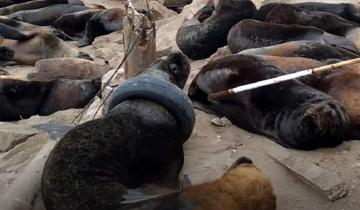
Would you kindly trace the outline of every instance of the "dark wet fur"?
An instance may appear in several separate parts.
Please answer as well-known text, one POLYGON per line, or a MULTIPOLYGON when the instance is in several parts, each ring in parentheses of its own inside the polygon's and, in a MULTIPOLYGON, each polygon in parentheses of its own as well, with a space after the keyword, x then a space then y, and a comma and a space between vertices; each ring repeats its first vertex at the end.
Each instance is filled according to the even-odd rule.
POLYGON ((252 18, 256 11, 256 8, 252 2, 248 0, 224 0, 219 2, 218 6, 216 9, 216 13, 205 19, 203 19, 209 15, 209 9, 211 12, 211 8, 207 4, 200 12, 204 14, 197 13, 190 22, 198 22, 197 24, 189 25, 188 26, 186 21, 183 26, 177 31, 176 40, 177 44, 182 52, 190 58, 195 59, 199 59, 208 57, 215 52, 218 48, 226 45, 226 36, 232 26, 242 19, 252 18))
POLYGON ((77 44, 78 47, 83 47, 91 44, 95 38, 99 36, 108 34, 123 29, 123 18, 125 14, 124 13, 121 9, 109 9, 101 12, 92 16, 86 25, 85 34, 83 37, 77 44))
POLYGON ((344 139, 346 130, 348 129, 348 117, 342 105, 331 97, 295 80, 280 83, 275 85, 259 88, 219 99, 219 101, 209 102, 206 98, 208 94, 228 89, 233 87, 274 77, 284 75, 282 71, 252 56, 240 55, 231 55, 210 63, 204 67, 193 81, 189 90, 189 95, 191 99, 207 104, 215 109, 218 113, 223 115, 230 119, 236 125, 249 131, 271 137, 274 141, 286 147, 307 150, 314 149, 320 147, 332 147, 341 143, 344 139))
POLYGON ((305 3, 300 3, 292 4, 302 9, 313 11, 320 11, 332 13, 350 21, 353 21, 359 24, 360 24, 360 12, 354 5, 347 3, 339 3, 337 4, 331 3, 311 2, 303 2, 305 3))
POLYGON ((81 108, 87 104, 100 88, 100 81, 98 80, 91 81, 71 80, 58 80, 42 82, 40 81, 27 81, 8 79, 0 79, 0 121, 11 121, 28 118, 34 115, 48 115, 57 111, 60 110, 72 108, 81 108), (69 98, 66 102, 65 98, 67 97, 61 95, 76 91, 80 91, 81 89, 82 93, 74 98, 69 98), (62 90, 66 87, 70 90, 67 92, 62 90), (60 101, 59 99, 64 100, 64 101, 60 101))
POLYGON ((236 53, 246 49, 263 47, 268 46, 279 44, 291 41, 297 41, 304 40, 311 41, 319 43, 326 44, 347 49, 353 52, 357 52, 357 50, 352 42, 346 38, 326 33, 318 28, 310 26, 290 25, 279 24, 264 22, 253 20, 244 20, 233 26, 229 33, 227 38, 229 47, 232 53, 236 53))
MULTIPOLYGON (((261 14, 261 18, 263 21, 281 24, 297 24, 307 26, 314 26, 329 33, 341 36, 345 36, 346 33, 355 28, 359 26, 355 23, 351 22, 331 13, 325 12, 313 11, 309 11, 298 8, 290 4, 278 3, 268 7, 271 7, 270 11, 266 14, 261 14)), ((267 11, 267 8, 263 9, 267 11)))
MULTIPOLYGON (((157 103, 140 99, 129 99, 120 103, 110 111, 102 118, 86 122, 69 131, 59 142, 52 151, 44 167, 42 178, 42 193, 47 210, 67 210, 104 209, 109 210, 128 209, 124 203, 128 190, 142 188, 149 184, 176 190, 179 173, 183 165, 184 157, 182 144, 185 140, 179 133, 180 126, 174 116, 169 112, 167 108, 157 103)), ((186 80, 190 69, 179 69, 190 66, 184 55, 173 53, 166 59, 161 59, 143 72, 146 74, 154 70, 161 70, 173 76, 162 78, 175 78, 180 87, 186 80), (181 73, 172 70, 185 71, 181 73), (180 64, 186 60, 187 64, 180 64), (178 68, 172 68, 174 64, 178 68)))

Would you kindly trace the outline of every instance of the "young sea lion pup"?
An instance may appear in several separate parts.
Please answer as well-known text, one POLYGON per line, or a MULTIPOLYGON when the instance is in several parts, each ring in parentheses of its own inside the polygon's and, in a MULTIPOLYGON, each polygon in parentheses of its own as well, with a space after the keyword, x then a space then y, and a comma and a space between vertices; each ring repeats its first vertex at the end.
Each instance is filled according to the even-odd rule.
POLYGON ((252 18, 256 11, 255 5, 249 0, 220 0, 212 15, 208 12, 212 10, 212 5, 207 5, 195 14, 193 18, 185 22, 182 27, 178 31, 176 37, 176 42, 181 51, 189 57, 193 59, 200 59, 208 57, 215 52, 218 48, 226 45, 226 37, 231 27, 239 21, 243 19, 252 18))
POLYGON ((214 61, 203 67, 198 75, 193 81, 189 89, 189 94, 190 98, 204 104, 213 109, 218 113, 227 117, 235 124, 249 131, 271 137, 274 141, 286 147, 307 150, 314 149, 320 147, 330 147, 338 145, 344 140, 349 122, 348 116, 343 107, 337 100, 296 80, 292 80, 273 85, 255 89, 236 94, 224 96, 217 101, 208 101, 207 96, 212 93, 229 89, 238 86, 271 78, 285 74, 283 71, 264 61, 254 56, 248 55, 230 55, 214 61))
POLYGON ((118 210, 121 206, 125 196, 130 189, 142 188, 149 184, 172 189, 176 188, 179 173, 183 165, 183 144, 190 135, 194 124, 194 112, 190 101, 181 89, 187 78, 190 66, 186 58, 181 53, 173 53, 165 59, 159 60, 145 70, 144 74, 128 80, 122 85, 117 88, 111 97, 108 113, 102 118, 86 122, 69 131, 56 145, 50 154, 45 164, 42 176, 41 190, 45 205, 47 210, 118 210), (152 71, 164 71, 168 77, 155 78, 147 73, 152 71), (163 78, 173 79, 179 83, 171 83, 163 78))
POLYGON ((273 193, 273 190, 269 179, 255 166, 251 160, 245 157, 240 157, 233 165, 222 177, 214 181, 189 187, 184 189, 180 192, 166 195, 140 202, 127 204, 119 210, 205 210, 276 210, 276 197, 273 193))

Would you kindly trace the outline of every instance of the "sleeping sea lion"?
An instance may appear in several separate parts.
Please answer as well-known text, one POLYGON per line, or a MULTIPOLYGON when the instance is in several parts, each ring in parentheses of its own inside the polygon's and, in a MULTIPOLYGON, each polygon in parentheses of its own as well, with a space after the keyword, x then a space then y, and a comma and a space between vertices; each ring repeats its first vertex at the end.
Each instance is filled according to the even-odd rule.
POLYGON ((107 9, 93 15, 87 23, 86 26, 85 34, 82 39, 78 42, 77 46, 79 47, 83 47, 91 44, 95 38, 99 36, 108 34, 123 29, 123 18, 125 15, 125 10, 121 8, 116 8, 112 9, 107 9))
POLYGON ((333 3, 313 2, 305 2, 301 3, 298 3, 292 4, 302 9, 313 11, 320 11, 332 13, 350 21, 356 22, 356 23, 360 24, 360 12, 359 7, 349 3, 333 3))
MULTIPOLYGON (((349 128, 346 134, 346 139, 360 139, 360 133, 359 129, 360 125, 360 92, 358 91, 360 87, 360 64, 356 64, 337 69, 321 75, 315 74, 299 78, 300 81, 337 99, 344 107, 349 117, 349 128)), ((328 60, 325 62, 320 62, 315 60, 303 58, 295 57, 262 56, 257 55, 258 58, 267 62, 288 73, 293 73, 298 71, 322 66, 333 63, 335 60, 328 60)))
POLYGON ((34 115, 49 115, 59 110, 63 110, 73 108, 82 108, 87 104, 100 89, 101 85, 100 79, 96 80, 64 80, 42 81, 28 81, 12 79, 0 79, 0 121, 13 121, 28 118, 34 115))
POLYGON ((93 15, 100 13, 103 10, 99 9, 88 9, 90 10, 81 11, 73 13, 65 14, 58 18, 54 21, 53 25, 56 29, 60 30, 71 37, 76 38, 74 39, 79 39, 83 37, 85 33, 85 29, 88 21, 93 17, 93 15))
POLYGON ((14 56, 9 59, 11 61, 15 61, 20 64, 34 65, 37 60, 48 58, 75 57, 89 59, 91 59, 86 53, 80 52, 78 48, 72 46, 58 38, 50 34, 44 33, 36 32, 23 37, 19 37, 22 39, 4 39, 2 46, 7 47, 15 52, 14 56))
POLYGON ((305 150, 315 149, 321 147, 332 147, 341 143, 344 139, 349 123, 348 115, 341 104, 336 100, 329 96, 296 80, 292 80, 276 84, 222 97, 217 101, 208 101, 207 96, 212 93, 229 89, 238 86, 286 74, 283 71, 268 63, 253 56, 247 55, 230 55, 214 61, 204 66, 192 82, 189 89, 189 95, 191 99, 204 104, 218 113, 225 116, 238 126, 252 132, 270 137, 274 141, 286 147, 305 150))
POLYGON ((6 7, 0 8, 0 15, 6 15, 23 10, 39 9, 40 8, 55 4, 67 3, 67 0, 33 0, 35 1, 31 1, 15 4, 11 5, 6 7))
POLYGON ((54 4, 56 5, 52 5, 38 9, 26 10, 16 12, 9 15, 8 16, 9 18, 22 21, 33 24, 43 26, 51 26, 56 19, 65 14, 81 11, 88 9, 87 7, 81 5, 63 4, 54 4))
POLYGON ((344 19, 338 16, 331 13, 318 11, 309 11, 298 8, 290 4, 276 3, 278 4, 272 3, 274 4, 267 4, 262 7, 271 7, 271 9, 264 9, 269 12, 262 12, 262 8, 258 12, 264 21, 273 23, 284 24, 295 24, 307 26, 314 26, 326 32, 340 36, 343 36, 351 40, 358 49, 360 49, 360 29, 359 25, 353 22, 344 19))
MULTIPOLYGON (((0 16, 0 23, 8 26, 12 28, 10 29, 4 29, 0 30, 4 33, 7 30, 11 30, 5 33, 12 34, 13 34, 14 37, 19 31, 19 33, 40 32, 52 34, 60 38, 65 39, 68 37, 64 37, 64 34, 60 32, 56 29, 46 26, 39 26, 20 21, 17 21, 9 18, 5 16, 0 16), (16 31, 15 33, 11 31, 16 31)), ((6 38, 20 40, 19 35, 18 38, 9 38, 12 36, 9 36, 6 38)))
POLYGON ((308 58, 316 60, 323 61, 330 59, 335 59, 346 60, 353 59, 359 57, 359 54, 354 53, 346 49, 336 47, 312 41, 290 41, 285 43, 269 46, 243 50, 238 54, 253 54, 274 56, 291 57, 301 57, 308 58))
POLYGON ((26 2, 30 1, 32 0, 1 0, 0 3, 0 7, 4 7, 15 4, 26 2))
POLYGON ((212 15, 211 16, 212 5, 208 5, 203 8, 191 19, 185 22, 179 29, 176 36, 176 42, 180 50, 189 57, 193 59, 200 59, 208 57, 215 52, 218 48, 226 45, 226 37, 231 27, 239 21, 243 19, 252 18, 256 11, 255 5, 249 0, 222 0, 217 5, 212 15))
POLYGON ((177 193, 173 193, 142 201, 136 202, 128 202, 119 210, 157 210, 161 209, 172 210, 253 210, 276 210, 276 199, 269 179, 255 166, 251 160, 245 157, 241 157, 235 162, 231 168, 227 170, 223 176, 216 180, 210 182, 188 187, 177 193))
POLYGON ((168 58, 159 60, 144 71, 144 74, 126 81, 113 92, 107 114, 102 118, 86 122, 69 131, 56 145, 50 154, 45 164, 42 176, 41 187, 42 196, 47 210, 63 210, 104 209, 111 210, 120 209, 127 193, 133 189, 142 188, 148 185, 154 185, 164 188, 176 189, 179 173, 183 165, 183 144, 191 134, 194 121, 193 109, 184 92, 180 89, 185 82, 190 70, 189 62, 181 53, 169 54, 168 58), (152 77, 148 72, 161 71, 168 76, 152 77), (188 120, 184 121, 179 118, 187 112, 181 112, 184 108, 190 112, 188 120), (187 133, 183 135, 182 123, 192 124, 187 133), (149 94, 144 86, 157 89, 153 94, 149 94), (179 102, 173 107, 164 105, 174 100, 179 102), (178 81, 179 86, 169 82, 166 78, 178 81), (130 90, 120 94, 124 89, 130 90), (179 112, 169 111, 175 109, 179 112))
POLYGON ((283 43, 291 41, 295 41, 306 40, 324 44, 326 44, 342 48, 349 50, 355 53, 359 53, 353 42, 352 42, 344 37, 342 37, 327 33, 315 27, 311 26, 289 25, 272 23, 256 21, 256 20, 247 19, 241 21, 232 27, 227 37, 229 49, 234 53, 236 53, 246 49, 264 47, 283 43))

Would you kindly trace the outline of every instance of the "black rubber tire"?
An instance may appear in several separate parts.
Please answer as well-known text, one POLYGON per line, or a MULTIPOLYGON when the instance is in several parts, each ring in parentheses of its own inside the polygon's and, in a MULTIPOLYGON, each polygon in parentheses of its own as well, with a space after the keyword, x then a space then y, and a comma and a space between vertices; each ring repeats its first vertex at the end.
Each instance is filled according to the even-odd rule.
POLYGON ((108 112, 122 102, 129 99, 143 99, 152 101, 162 105, 168 109, 170 113, 174 115, 180 126, 182 130, 184 137, 184 142, 189 138, 192 132, 194 126, 195 120, 194 109, 191 101, 185 93, 178 87, 172 83, 157 79, 149 77, 143 76, 139 76, 127 80, 120 86, 114 90, 111 96, 108 108, 108 112))

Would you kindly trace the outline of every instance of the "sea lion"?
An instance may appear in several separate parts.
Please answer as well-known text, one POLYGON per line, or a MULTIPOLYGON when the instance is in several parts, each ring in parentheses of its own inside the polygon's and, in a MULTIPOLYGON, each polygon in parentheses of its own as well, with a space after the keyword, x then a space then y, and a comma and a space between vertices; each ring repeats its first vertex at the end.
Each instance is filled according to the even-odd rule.
POLYGON ((243 19, 252 18, 256 11, 255 5, 249 0, 221 0, 215 8, 213 14, 207 17, 210 13, 211 9, 211 5, 207 5, 196 14, 195 14, 193 18, 185 22, 179 29, 176 36, 176 42, 180 50, 189 57, 193 59, 200 59, 208 57, 215 52, 218 48, 226 45, 226 37, 231 27, 239 21, 243 19))
POLYGON ((343 107, 338 101, 327 95, 296 80, 292 80, 269 86, 259 88, 236 94, 225 96, 217 101, 208 101, 207 96, 212 93, 229 89, 238 86, 274 77, 284 75, 283 71, 268 63, 251 55, 231 55, 211 62, 203 67, 199 73, 192 82, 189 89, 189 95, 191 99, 199 102, 213 109, 218 113, 225 116, 238 126, 252 132, 270 137, 272 140, 285 147, 297 149, 308 150, 315 149, 321 147, 332 147, 341 143, 345 137, 349 122, 348 116, 343 107))
POLYGON ((33 1, 25 2, 11 5, 6 7, 0 8, 0 15, 6 15, 23 10, 39 9, 40 8, 55 4, 67 3, 67 1, 65 0, 35 0, 33 1))
POLYGON ((34 115, 49 115, 59 110, 63 110, 71 108, 82 108, 89 102, 98 91, 100 89, 101 83, 100 79, 94 80, 65 80, 41 81, 28 81, 12 79, 0 79, 0 121, 13 121, 28 118, 34 115))
MULTIPOLYGON (((4 29, 0 30, 4 33, 5 32, 9 34, 13 34, 14 39, 13 37, 12 39, 20 40, 19 35, 18 36, 19 37, 15 38, 17 33, 41 32, 46 33, 52 34, 58 37, 63 39, 67 39, 67 36, 55 29, 50 27, 44 26, 39 26, 20 21, 17 21, 9 18, 5 16, 0 16, 0 24, 4 24, 11 27, 10 32, 8 27, 8 29, 4 29), (13 30, 14 31, 16 32, 14 34, 13 30), (8 30, 8 32, 5 31, 8 30)), ((26 35, 25 34, 21 35, 20 36, 26 35)), ((10 39, 11 39, 9 35, 8 37, 10 39)))
POLYGON ((123 29, 123 18, 125 15, 125 10, 121 8, 113 8, 115 9, 110 9, 104 10, 101 12, 93 15, 87 23, 86 26, 85 34, 83 37, 77 44, 78 47, 83 47, 91 44, 95 38, 99 36, 108 34, 123 29))
POLYGON ((15 4, 26 2, 30 1, 32 0, 1 0, 0 3, 0 7, 4 7, 15 4))
POLYGON ((284 24, 295 24, 307 26, 314 26, 326 32, 340 36, 343 36, 351 40, 358 49, 360 49, 360 30, 359 25, 355 23, 344 19, 338 16, 331 13, 318 11, 309 11, 298 8, 290 4, 278 3, 268 4, 262 7, 270 7, 273 9, 263 9, 270 11, 262 13, 262 9, 260 8, 258 12, 264 21, 273 23, 284 24))
POLYGON ((301 3, 294 3, 293 5, 302 9, 313 11, 320 11, 332 13, 350 21, 356 22, 360 25, 360 11, 358 7, 353 4, 345 3, 332 3, 312 2, 305 2, 301 3))
MULTIPOLYGON (((139 96, 126 99, 112 106, 104 117, 83 123, 71 130, 59 141, 51 152, 45 164, 42 176, 41 187, 42 196, 47 210, 55 209, 60 210, 106 209, 111 210, 119 209, 126 193, 131 189, 142 188, 146 185, 155 185, 166 188, 175 189, 180 171, 183 165, 183 143, 187 138, 179 132, 182 128, 176 116, 180 115, 169 111, 168 107, 153 101, 139 96)), ((154 71, 153 67, 164 67, 168 69, 156 69, 162 70, 168 74, 167 78, 173 78, 183 74, 188 75, 190 66, 186 58, 178 53, 169 55, 167 59, 159 60, 157 64, 148 68, 143 72, 154 71)), ((184 97, 177 100, 185 100, 186 96, 180 88, 168 81, 157 78, 152 79, 166 83, 173 93, 180 94, 184 97)), ((123 89, 120 85, 111 97, 111 101, 116 100, 123 95, 116 95, 117 91, 123 89)), ((151 78, 151 75, 134 77, 128 81, 142 77, 151 78)), ((181 80, 179 84, 184 84, 187 78, 181 80)), ((192 110, 192 106, 188 103, 187 107, 192 110)), ((133 86, 137 86, 135 82, 133 86)))
POLYGON ((273 193, 273 190, 269 179, 255 166, 251 160, 245 157, 241 157, 235 162, 231 168, 227 170, 223 176, 214 181, 189 187, 184 189, 178 193, 173 193, 161 196, 154 199, 148 199, 144 201, 128 203, 119 210, 157 210, 161 209, 174 210, 236 210, 276 210, 276 197, 273 193))
POLYGON ((79 39, 83 37, 85 33, 85 29, 88 21, 90 20, 92 16, 101 12, 103 10, 99 9, 88 9, 90 10, 81 11, 73 13, 71 13, 63 15, 54 21, 53 25, 56 29, 60 30, 69 36, 75 39, 79 39))
POLYGON ((38 9, 36 9, 20 11, 8 15, 9 18, 22 21, 33 24, 43 26, 51 26, 56 19, 65 14, 71 13, 88 9, 89 8, 81 5, 63 4, 54 4, 56 5, 52 5, 38 9))
POLYGON ((290 25, 272 23, 256 21, 256 20, 247 19, 241 21, 232 27, 227 37, 229 49, 234 53, 236 53, 246 49, 264 47, 283 43, 291 41, 295 41, 306 40, 334 46, 349 50, 355 53, 359 53, 353 42, 352 42, 344 37, 337 36, 323 31, 317 28, 312 26, 290 25))
POLYGON ((58 38, 50 34, 44 33, 36 32, 25 36, 27 37, 23 39, 19 39, 15 40, 11 39, 4 39, 2 46, 7 47, 14 51, 15 55, 8 60, 15 61, 20 64, 34 65, 38 60, 48 58, 74 57, 89 59, 91 59, 88 55, 84 53, 79 51, 79 49, 70 45, 58 38))
POLYGON ((264 47, 243 50, 238 54, 253 54, 274 56, 291 57, 302 57, 316 60, 323 61, 330 59, 335 59, 346 60, 353 59, 359 57, 359 54, 354 53, 351 51, 345 49, 332 46, 325 44, 320 43, 311 41, 291 41, 280 44, 264 47))

